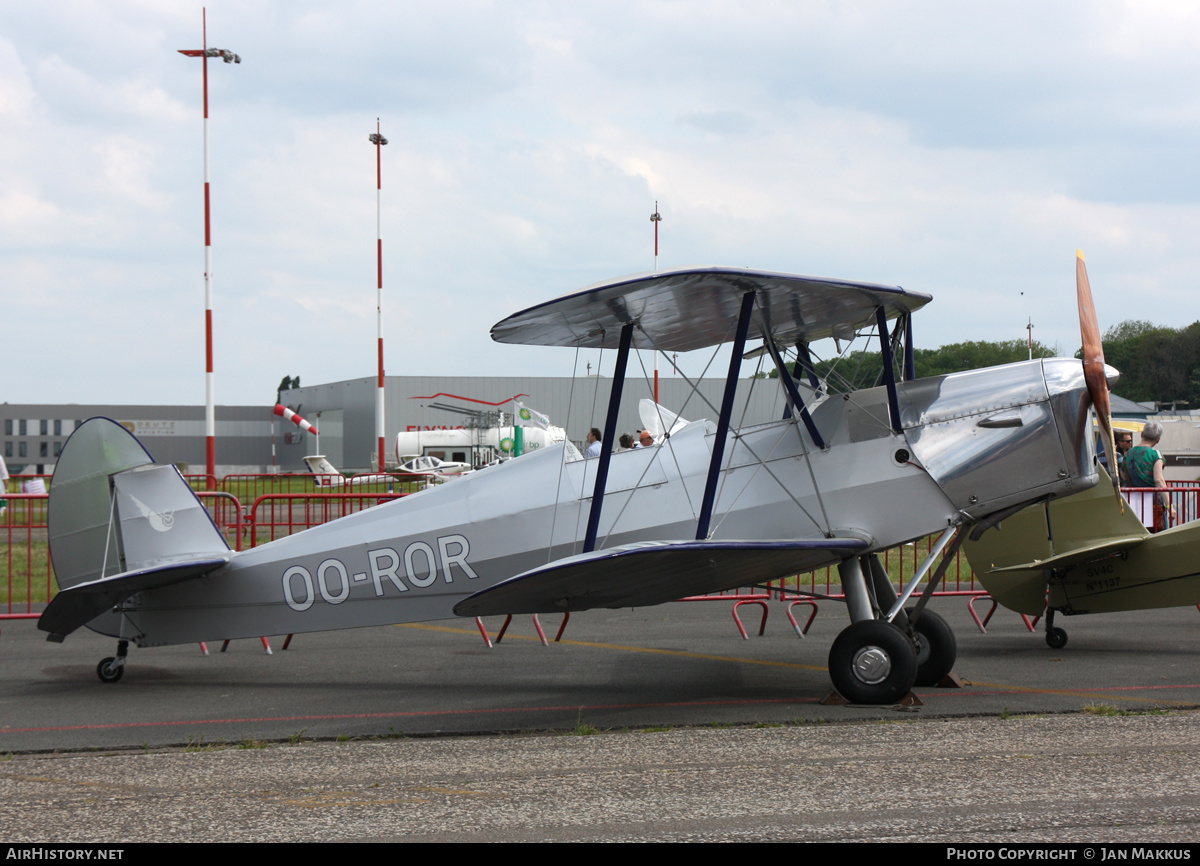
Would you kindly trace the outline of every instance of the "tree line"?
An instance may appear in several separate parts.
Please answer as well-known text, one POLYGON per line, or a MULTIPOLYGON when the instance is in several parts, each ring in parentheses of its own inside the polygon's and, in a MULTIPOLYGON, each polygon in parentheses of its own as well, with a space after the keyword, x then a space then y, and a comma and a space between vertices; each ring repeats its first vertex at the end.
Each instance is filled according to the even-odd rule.
POLYGON ((1170 328, 1139 320, 1127 320, 1108 329, 1102 337, 1106 362, 1120 372, 1120 378, 1113 390, 1122 397, 1139 402, 1152 401, 1162 403, 1187 401, 1191 408, 1200 407, 1200 320, 1182 328, 1170 328))
MULTIPOLYGON (((1175 329, 1137 320, 1127 320, 1107 329, 1102 338, 1106 361, 1120 372, 1120 379, 1113 391, 1123 397, 1139 402, 1186 402, 1192 407, 1200 407, 1200 321, 1182 328, 1175 329)), ((935 349, 914 349, 914 361, 917 376, 921 378, 1026 360, 1030 357, 1029 341, 1017 339, 1006 341, 969 341, 945 345, 935 349)), ((839 358, 815 361, 817 376, 829 381, 831 391, 842 392, 882 383, 882 361, 878 350, 857 350, 839 358)), ((1032 347, 1032 358, 1056 357, 1055 349, 1034 340, 1032 347)), ((772 369, 756 376, 777 378, 777 371, 772 369)), ((1081 350, 1074 355, 1081 358, 1081 350)))
MULTIPOLYGON (((914 349, 914 364, 917 376, 921 378, 1026 360, 1030 358, 1030 347, 1027 341, 1018 339, 1009 341, 969 341, 951 344, 934 349, 914 349)), ((882 359, 878 349, 853 351, 842 357, 825 360, 814 359, 814 367, 819 378, 828 381, 831 391, 839 393, 880 384, 882 380, 882 359)), ((1032 358, 1055 357, 1055 350, 1034 340, 1032 347, 1032 358)), ((767 373, 758 373, 758 377, 778 378, 778 370, 772 369, 767 373)))

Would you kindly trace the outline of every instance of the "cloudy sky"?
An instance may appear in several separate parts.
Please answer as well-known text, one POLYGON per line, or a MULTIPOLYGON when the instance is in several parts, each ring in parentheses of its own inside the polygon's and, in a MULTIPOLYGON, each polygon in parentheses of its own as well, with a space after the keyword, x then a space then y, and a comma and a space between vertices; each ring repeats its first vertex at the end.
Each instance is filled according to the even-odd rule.
MULTIPOLYGON (((269 405, 284 374, 311 384, 373 375, 375 367, 375 153, 367 138, 378 116, 390 144, 383 150, 384 321, 388 374, 571 374, 573 352, 492 344, 487 329, 509 313, 599 280, 652 268, 654 201, 663 215, 659 267, 719 263, 897 284, 935 296, 916 322, 917 345, 1022 338, 1030 315, 1036 338, 1069 354, 1078 347, 1073 251, 1084 248, 1103 327, 1131 317, 1176 326, 1196 321, 1200 179, 1196 145, 1200 116, 1200 10, 1185 2, 650 2, 269 2, 209 0, 207 44, 241 54, 240 66, 209 62, 217 401, 269 405)), ((4 322, 2 399, 11 402, 203 403, 203 252, 201 63, 176 51, 201 46, 201 5, 163 0, 24 3, 0 2, 0 293, 4 322)))

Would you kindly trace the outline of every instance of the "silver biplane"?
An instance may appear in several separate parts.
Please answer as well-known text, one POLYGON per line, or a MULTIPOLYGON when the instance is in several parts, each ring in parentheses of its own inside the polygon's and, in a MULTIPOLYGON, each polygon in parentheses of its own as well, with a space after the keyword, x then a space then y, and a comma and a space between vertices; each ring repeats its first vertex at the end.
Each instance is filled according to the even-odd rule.
POLYGON ((77 428, 58 462, 49 508, 50 542, 60 591, 38 622, 56 641, 83 625, 118 639, 118 653, 97 666, 101 680, 119 680, 130 640, 140 647, 480 615, 633 607, 765 582, 830 564, 838 565, 851 623, 833 642, 828 662, 834 686, 853 703, 891 703, 903 698, 914 684, 936 684, 955 664, 955 637, 943 619, 924 607, 945 566, 928 571, 940 553, 947 563, 963 537, 1029 504, 1086 490, 1098 481, 1088 414, 1091 398, 1080 361, 1054 358, 923 379, 913 376, 912 314, 931 298, 897 287, 742 269, 707 267, 644 274, 605 282, 512 315, 492 328, 493 339, 504 343, 614 349, 616 360, 603 442, 613 443, 630 350, 683 352, 732 342, 725 391, 715 419, 668 424, 669 436, 655 446, 585 459, 566 441, 515 461, 240 553, 229 550, 205 509, 172 466, 155 464, 136 439, 114 422, 96 418, 77 428), (831 395, 815 375, 808 346, 812 340, 874 332, 883 358, 883 383, 863 390, 831 395), (787 407, 778 421, 735 429, 731 423, 741 364, 750 340, 761 341, 777 370, 787 407), (919 574, 897 593, 876 555, 881 550, 941 532, 919 574), (929 577, 926 590, 910 610, 904 609, 920 580, 929 577))

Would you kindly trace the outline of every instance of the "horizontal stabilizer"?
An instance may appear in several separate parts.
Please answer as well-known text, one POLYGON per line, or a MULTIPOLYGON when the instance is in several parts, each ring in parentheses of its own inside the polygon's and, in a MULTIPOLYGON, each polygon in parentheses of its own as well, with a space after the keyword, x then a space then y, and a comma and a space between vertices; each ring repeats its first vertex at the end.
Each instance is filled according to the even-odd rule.
POLYGON ((1129 549, 1142 543, 1148 536, 1142 535, 1115 538, 1068 551, 1055 556, 1000 568, 993 568, 989 573, 999 573, 1041 570, 1049 568, 1060 569, 1105 558, 1129 549))
POLYGON ((518 575, 462 600, 453 610, 459 616, 560 612, 655 605, 684 597, 758 584, 808 571, 858 553, 869 544, 858 537, 808 540, 642 542, 566 558, 518 575))
POLYGON ((49 632, 49 640, 58 641, 112 607, 138 592, 167 586, 205 575, 226 564, 233 554, 229 552, 199 559, 193 558, 102 578, 61 590, 49 604, 38 619, 38 629, 49 632))

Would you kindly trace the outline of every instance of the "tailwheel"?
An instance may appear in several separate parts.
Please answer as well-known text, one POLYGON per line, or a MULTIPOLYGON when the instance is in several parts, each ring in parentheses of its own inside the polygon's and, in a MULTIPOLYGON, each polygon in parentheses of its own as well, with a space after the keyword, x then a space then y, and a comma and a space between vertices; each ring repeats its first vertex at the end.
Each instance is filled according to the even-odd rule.
MULTIPOLYGON (((926 609, 913 626, 914 636, 916 641, 917 667, 915 686, 934 686, 939 684, 946 675, 950 673, 956 660, 957 648, 956 638, 948 623, 938 614, 926 609)), ((911 620, 915 610, 909 609, 905 612, 911 620)))
POLYGON ((864 704, 890 704, 899 702, 914 685, 917 674, 917 655, 912 643, 899 627, 886 621, 866 620, 851 625, 839 634, 832 645, 829 656, 829 672, 835 688, 851 703, 864 704))
POLYGON ((102 682, 109 683, 115 683, 122 678, 124 669, 124 658, 108 657, 99 662, 96 669, 98 677, 102 682))
POLYGON ((98 664, 96 669, 99 679, 106 683, 116 683, 122 678, 127 655, 129 642, 123 639, 118 641, 117 656, 104 658, 98 664))
POLYGON ((1067 644, 1068 636, 1065 630, 1059 627, 1051 627, 1047 629, 1045 637, 1047 645, 1052 649, 1061 649, 1067 644))

